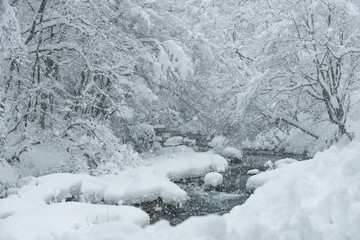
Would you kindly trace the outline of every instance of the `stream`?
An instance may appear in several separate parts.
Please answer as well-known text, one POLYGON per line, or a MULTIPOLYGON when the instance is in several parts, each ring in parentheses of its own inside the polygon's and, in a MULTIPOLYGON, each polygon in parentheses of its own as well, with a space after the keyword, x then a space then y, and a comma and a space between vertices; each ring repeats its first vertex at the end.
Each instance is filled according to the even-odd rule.
POLYGON ((156 202, 144 207, 148 209, 146 210, 153 209, 149 213, 152 223, 162 219, 168 220, 172 226, 180 223, 192 216, 201 216, 211 214, 216 214, 221 215, 229 212, 234 206, 243 204, 250 195, 246 190, 246 184, 247 180, 251 175, 247 174, 248 170, 256 168, 260 170, 265 170, 263 164, 269 160, 275 161, 286 158, 293 158, 299 160, 307 158, 301 155, 267 152, 244 152, 244 154, 242 161, 233 161, 229 162, 229 167, 226 172, 222 173, 224 180, 221 191, 217 191, 213 190, 209 191, 204 190, 203 183, 203 177, 197 178, 185 179, 176 183, 183 189, 186 191, 190 199, 187 202, 182 208, 177 208, 169 206, 164 206, 156 202))

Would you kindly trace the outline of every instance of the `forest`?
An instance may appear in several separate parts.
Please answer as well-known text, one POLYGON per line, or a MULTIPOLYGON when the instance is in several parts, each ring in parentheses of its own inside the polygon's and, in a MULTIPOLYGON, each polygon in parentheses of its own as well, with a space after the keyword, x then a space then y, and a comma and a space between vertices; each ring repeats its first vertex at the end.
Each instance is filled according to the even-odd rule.
POLYGON ((356 0, 60 0, 0 0, 0 239, 125 239, 202 239, 356 239, 360 233, 356 226, 360 224, 360 140, 360 2, 356 0), (219 198, 233 199, 226 209, 222 203, 210 212, 200 210, 193 216, 208 215, 173 221, 171 215, 189 211, 189 203, 211 195, 211 202, 221 202, 219 198), (14 228, 26 222, 18 233, 14 228), (280 214, 272 221, 272 211, 280 214), (70 215, 77 209, 83 209, 75 216, 70 215), (195 184, 196 188, 189 190, 189 186, 195 184), (70 224, 65 220, 75 218, 70 224))

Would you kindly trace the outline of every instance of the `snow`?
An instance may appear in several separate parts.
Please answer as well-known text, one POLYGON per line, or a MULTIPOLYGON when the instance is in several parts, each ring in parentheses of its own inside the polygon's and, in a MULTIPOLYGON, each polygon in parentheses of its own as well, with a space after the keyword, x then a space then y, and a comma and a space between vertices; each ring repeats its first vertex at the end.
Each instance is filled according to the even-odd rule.
POLYGON ((284 158, 286 159, 282 159, 274 162, 274 167, 277 168, 285 166, 289 164, 297 162, 299 160, 288 158, 284 158))
POLYGON ((151 171, 137 172, 129 170, 118 175, 106 175, 98 177, 93 177, 88 175, 64 173, 54 174, 48 175, 33 179, 29 184, 24 186, 18 190, 18 195, 23 198, 34 201, 48 203, 56 203, 61 202, 67 199, 73 199, 77 201, 82 201, 90 203, 103 203, 115 205, 121 202, 130 205, 145 202, 149 202, 161 198, 163 202, 177 206, 185 203, 188 198, 186 193, 175 184, 169 181, 166 177, 147 173, 151 171))
MULTIPOLYGON (((106 224, 110 222, 114 222, 118 224, 125 224, 131 226, 143 226, 149 224, 149 218, 147 214, 141 210, 133 207, 124 206, 93 205, 84 203, 68 202, 64 202, 56 204, 33 206, 33 209, 29 208, 0 220, 0 239, 5 240, 9 239, 30 240, 46 239, 48 240, 57 239, 67 231, 75 234, 79 233, 81 234, 85 233, 95 225, 106 224)), ((12 204, 6 204, 15 208, 22 205, 18 203, 22 201, 25 206, 29 206, 27 201, 19 198, 12 204)), ((4 206, 2 200, 0 206, 4 206)))
POLYGON ((183 137, 179 136, 175 136, 175 137, 168 138, 164 143, 163 145, 167 147, 172 146, 177 146, 183 144, 183 137))
POLYGON ((260 173, 260 170, 258 169, 252 169, 248 171, 247 174, 250 175, 255 175, 260 173))
POLYGON ((226 158, 241 160, 242 158, 242 152, 240 150, 233 147, 225 147, 221 155, 225 157, 226 158))
POLYGON ((206 174, 204 178, 204 182, 205 186, 209 186, 216 187, 222 184, 223 182, 223 176, 219 173, 215 172, 211 172, 207 174, 206 174))

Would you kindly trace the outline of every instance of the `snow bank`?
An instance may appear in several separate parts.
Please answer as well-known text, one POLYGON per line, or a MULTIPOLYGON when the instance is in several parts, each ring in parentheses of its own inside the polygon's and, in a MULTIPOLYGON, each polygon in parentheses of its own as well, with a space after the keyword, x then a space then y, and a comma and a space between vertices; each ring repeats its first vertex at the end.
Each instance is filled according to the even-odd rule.
POLYGON ((183 205, 188 199, 186 192, 169 180, 179 180, 185 178, 203 176, 210 171, 223 172, 228 166, 227 160, 217 154, 203 153, 187 152, 178 154, 158 156, 147 160, 148 165, 121 172, 117 175, 106 175, 97 177, 81 174, 62 173, 47 175, 41 177, 29 179, 27 184, 18 189, 17 193, 22 198, 44 203, 58 203, 66 200, 88 202, 88 203, 125 204, 130 205, 153 201, 161 198, 164 203, 171 204, 175 206, 183 205))
POLYGON ((220 172, 224 172, 228 167, 228 163, 225 158, 221 157, 220 155, 209 153, 205 153, 185 152, 185 153, 162 156, 156 157, 156 164, 153 165, 152 168, 158 175, 165 176, 172 180, 178 180, 186 178, 203 176, 207 173, 211 171, 220 172))
MULTIPOLYGON (((360 194, 358 190, 360 186, 360 145, 358 141, 343 149, 333 147, 327 151, 316 154, 313 160, 298 162, 264 173, 265 175, 272 174, 268 181, 252 195, 243 206, 236 207, 226 218, 236 226, 242 226, 238 228, 232 227, 233 233, 237 235, 239 239, 344 239, 358 239, 360 231, 358 227, 360 222, 360 194)), ((259 177, 263 174, 255 176, 259 177)))
POLYGON ((69 198, 79 199, 81 192, 82 181, 80 177, 76 175, 68 173, 61 173, 57 174, 53 174, 47 175, 37 178, 32 179, 29 184, 24 186, 18 190, 18 195, 22 198, 39 202, 51 203, 56 202, 54 203, 60 202, 69 198))
MULTIPOLYGON (((265 163, 264 166, 269 168, 267 169, 271 171, 262 172, 260 175, 259 172, 253 174, 259 174, 258 175, 250 177, 247 181, 246 187, 247 191, 251 192, 255 190, 257 188, 265 184, 266 182, 271 180, 275 178, 282 178, 283 176, 288 177, 287 175, 289 174, 293 174, 298 166, 298 164, 293 164, 299 162, 295 159, 287 158, 286 159, 282 159, 277 161, 273 164, 270 160, 265 163), (284 170, 279 170, 277 169, 286 166, 290 165, 289 164, 294 165, 289 168, 285 168, 284 170), (275 168, 275 170, 272 169, 275 168)), ((301 167, 304 164, 300 164, 301 167)))
POLYGON ((103 203, 115 205, 120 203, 130 205, 139 203, 152 201, 161 198, 163 202, 177 206, 185 203, 188 198, 186 192, 181 189, 175 184, 164 177, 144 172, 134 172, 130 171, 117 175, 107 175, 100 177, 94 177, 87 175, 63 173, 47 175, 31 180, 29 184, 24 186, 18 190, 18 195, 22 198, 38 202, 51 203, 57 203, 68 199, 72 201, 81 201, 91 203, 103 203))
MULTIPOLYGON (((70 231, 73 234, 83 234, 96 225, 113 222, 119 225, 126 225, 131 227, 138 226, 143 226, 149 223, 149 218, 147 214, 141 210, 133 207, 123 206, 95 205, 72 202, 61 203, 39 206, 22 211, 2 219, 0 219, 0 240, 6 240, 10 239, 15 240, 37 240, 42 239, 47 240, 58 239, 64 237, 64 232, 70 231)), ((24 199, 18 199, 13 204, 5 204, 11 208, 16 208, 20 207, 19 202, 25 203, 24 199)), ((0 200, 0 206, 2 206, 3 200, 0 200)), ((24 206, 29 206, 27 201, 24 206)), ((17 199, 13 198, 11 200, 17 199)))
POLYGON ((292 164, 285 167, 280 168, 272 170, 266 171, 251 177, 247 180, 246 187, 247 191, 251 192, 255 190, 257 188, 264 185, 267 182, 278 178, 280 179, 289 178, 290 175, 294 174, 294 173, 299 166, 303 166, 304 162, 302 162, 298 164, 292 164))
POLYGON ((223 182, 223 176, 219 173, 215 172, 211 172, 207 174, 206 174, 204 178, 204 184, 205 186, 209 186, 216 187, 222 184, 223 182))

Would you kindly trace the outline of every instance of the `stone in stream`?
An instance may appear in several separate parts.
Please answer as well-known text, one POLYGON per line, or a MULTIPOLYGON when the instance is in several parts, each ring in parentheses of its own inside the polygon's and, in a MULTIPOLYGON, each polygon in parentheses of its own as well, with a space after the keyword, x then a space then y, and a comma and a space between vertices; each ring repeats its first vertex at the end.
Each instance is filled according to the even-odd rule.
POLYGON ((251 175, 255 175, 260 173, 260 170, 258 169, 252 169, 246 172, 248 173, 246 174, 251 175))
POLYGON ((204 182, 205 190, 212 190, 214 189, 218 191, 221 191, 221 186, 223 182, 223 177, 220 173, 216 172, 211 172, 207 174, 206 174, 204 178, 204 182))

